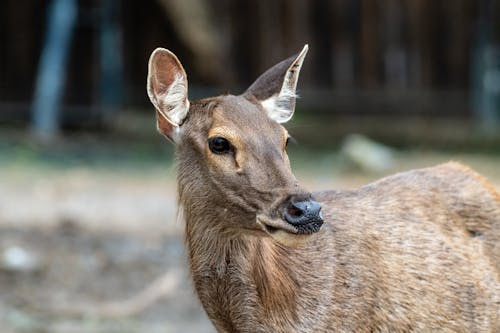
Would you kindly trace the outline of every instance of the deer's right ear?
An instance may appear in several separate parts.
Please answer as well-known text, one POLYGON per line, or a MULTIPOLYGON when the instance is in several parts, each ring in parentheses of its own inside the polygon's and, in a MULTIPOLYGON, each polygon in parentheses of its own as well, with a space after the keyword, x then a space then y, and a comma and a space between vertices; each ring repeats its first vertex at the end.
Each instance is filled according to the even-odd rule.
POLYGON ((156 48, 149 59, 147 85, 147 92, 149 97, 157 112, 157 122, 158 130, 168 138, 175 142, 178 140, 180 127, 186 118, 189 108, 189 102, 187 96, 187 76, 181 64, 176 56, 168 50, 161 48, 156 48))

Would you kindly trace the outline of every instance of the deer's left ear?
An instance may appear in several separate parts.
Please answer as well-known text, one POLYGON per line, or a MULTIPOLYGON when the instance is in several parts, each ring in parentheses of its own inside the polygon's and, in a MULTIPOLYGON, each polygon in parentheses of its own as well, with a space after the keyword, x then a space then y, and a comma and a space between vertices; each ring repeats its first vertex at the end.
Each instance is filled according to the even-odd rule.
POLYGON ((290 120, 293 115, 295 107, 295 103, 297 96, 296 91, 297 83, 301 67, 308 50, 308 45, 306 44, 300 53, 289 58, 277 64, 269 69, 258 78, 247 90, 243 95, 248 98, 254 97, 259 101, 267 112, 270 118, 280 123, 284 123, 290 120))

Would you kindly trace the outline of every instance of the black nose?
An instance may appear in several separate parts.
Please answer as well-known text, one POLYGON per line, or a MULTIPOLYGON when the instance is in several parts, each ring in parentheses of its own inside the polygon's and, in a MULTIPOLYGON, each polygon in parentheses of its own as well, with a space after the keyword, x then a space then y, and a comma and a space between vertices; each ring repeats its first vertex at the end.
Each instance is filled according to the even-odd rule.
POLYGON ((321 213, 321 204, 315 201, 311 200, 307 200, 295 202, 291 201, 285 206, 284 213, 284 218, 287 222, 296 227, 299 233, 310 233, 317 232, 323 223, 323 219, 321 213))

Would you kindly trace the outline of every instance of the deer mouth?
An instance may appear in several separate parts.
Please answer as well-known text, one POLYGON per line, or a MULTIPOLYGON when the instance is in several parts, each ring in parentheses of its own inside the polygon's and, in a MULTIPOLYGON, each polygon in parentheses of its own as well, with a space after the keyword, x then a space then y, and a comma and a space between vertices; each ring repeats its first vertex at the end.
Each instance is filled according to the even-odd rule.
POLYGON ((293 225, 281 218, 271 218, 265 214, 258 214, 256 221, 258 226, 269 236, 282 245, 289 247, 296 247, 307 242, 314 233, 320 230, 321 225, 317 223, 312 222, 301 227, 293 225))
POLYGON ((321 228, 323 221, 322 219, 311 219, 303 223, 298 224, 294 224, 289 222, 286 217, 282 218, 280 217, 272 218, 265 214, 258 214, 256 220, 259 227, 269 235, 274 236, 280 233, 285 232, 289 234, 298 235, 309 235, 318 232, 321 228))
POLYGON ((271 235, 275 234, 279 231, 284 231, 293 234, 299 234, 298 228, 286 222, 280 218, 271 218, 265 214, 258 214, 257 217, 257 223, 263 231, 271 235))

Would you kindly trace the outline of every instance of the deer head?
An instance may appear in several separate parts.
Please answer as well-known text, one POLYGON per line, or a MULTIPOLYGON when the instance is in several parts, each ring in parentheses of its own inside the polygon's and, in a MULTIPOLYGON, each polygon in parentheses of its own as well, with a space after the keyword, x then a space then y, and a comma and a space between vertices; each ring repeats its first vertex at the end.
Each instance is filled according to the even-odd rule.
POLYGON ((149 63, 147 93, 156 110, 158 130, 175 144, 179 168, 178 176, 180 203, 188 215, 205 216, 220 228, 231 232, 266 233, 283 243, 289 244, 319 230, 323 223, 320 204, 312 200, 310 193, 301 188, 291 170, 286 150, 289 134, 281 124, 291 119, 295 108, 297 82, 302 64, 308 49, 307 44, 300 53, 277 64, 262 74, 241 96, 225 95, 189 102, 186 73, 176 56, 166 49, 158 48, 152 53, 149 63))

